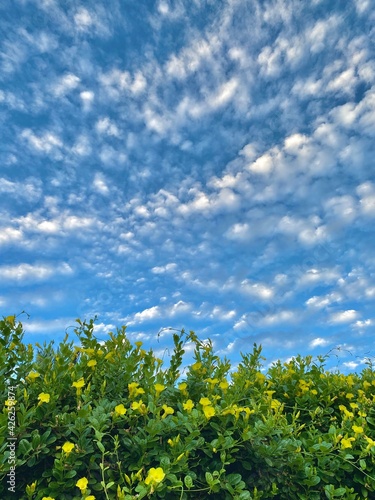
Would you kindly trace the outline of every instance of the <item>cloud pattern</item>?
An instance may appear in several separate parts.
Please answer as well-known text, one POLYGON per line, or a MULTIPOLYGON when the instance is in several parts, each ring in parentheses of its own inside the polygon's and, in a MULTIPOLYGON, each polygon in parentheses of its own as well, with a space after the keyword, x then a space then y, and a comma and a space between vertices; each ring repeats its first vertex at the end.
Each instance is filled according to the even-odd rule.
POLYGON ((62 325, 71 325, 75 317, 99 316, 98 330, 103 335, 116 325, 127 323, 129 334, 161 349, 170 345, 170 336, 155 337, 160 329, 169 326, 196 330, 200 336, 213 338, 215 350, 235 361, 256 342, 263 345, 267 359, 287 359, 297 352, 319 354, 338 347, 341 369, 362 368, 367 356, 375 356, 374 318, 375 112, 374 8, 368 0, 356 0, 328 6, 318 0, 303 5, 296 0, 206 2, 161 0, 144 4, 118 0, 63 4, 53 0, 16 0, 12 8, 0 6, 3 38, 0 44, 0 110, 1 137, 0 206, 0 305, 6 314, 25 310, 31 315, 25 326, 33 340, 63 335, 62 325))

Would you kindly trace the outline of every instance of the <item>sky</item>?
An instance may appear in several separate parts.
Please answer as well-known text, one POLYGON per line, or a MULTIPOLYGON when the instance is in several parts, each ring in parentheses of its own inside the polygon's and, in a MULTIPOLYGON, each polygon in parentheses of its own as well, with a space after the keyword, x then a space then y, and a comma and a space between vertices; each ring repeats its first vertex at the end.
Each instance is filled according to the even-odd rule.
MULTIPOLYGON (((124 324, 130 337, 169 359, 172 329, 194 330, 202 340, 211 339, 216 354, 229 359, 235 368, 241 353, 251 352, 254 343, 261 344, 268 365, 279 359, 284 363, 296 355, 329 355, 328 366, 344 371, 362 371, 369 359, 375 360, 375 45, 375 8, 371 0, 324 1, 276 0, 85 0, 14 0, 0 5, 0 315, 17 314, 25 327, 25 342, 60 341, 67 331, 73 341, 74 318, 89 319, 97 315, 96 332, 100 339, 124 324)), ((188 361, 193 346, 186 345, 188 361)))

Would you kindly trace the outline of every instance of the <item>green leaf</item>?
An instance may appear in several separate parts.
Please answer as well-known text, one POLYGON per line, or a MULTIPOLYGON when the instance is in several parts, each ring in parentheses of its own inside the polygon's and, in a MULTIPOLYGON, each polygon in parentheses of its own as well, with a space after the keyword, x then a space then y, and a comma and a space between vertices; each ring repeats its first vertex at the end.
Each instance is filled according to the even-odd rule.
POLYGON ((102 453, 105 453, 105 448, 103 444, 99 441, 96 442, 96 443, 99 449, 102 453))
POLYGON ((205 475, 206 482, 210 485, 213 483, 213 477, 211 473, 210 472, 206 472, 205 475))
POLYGON ((185 486, 189 489, 193 487, 193 480, 191 476, 187 475, 186 477, 185 475, 184 482, 185 486))

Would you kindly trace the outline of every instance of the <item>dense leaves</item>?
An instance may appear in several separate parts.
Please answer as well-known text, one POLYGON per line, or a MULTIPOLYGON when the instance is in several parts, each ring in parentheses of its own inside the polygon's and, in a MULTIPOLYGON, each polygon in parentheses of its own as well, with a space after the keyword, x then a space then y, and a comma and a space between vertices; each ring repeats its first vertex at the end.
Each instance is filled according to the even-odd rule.
POLYGON ((360 374, 346 375, 325 371, 324 358, 317 359, 297 357, 285 364, 278 362, 265 372, 262 367, 261 347, 254 345, 252 353, 242 355, 242 362, 233 370, 228 360, 215 356, 211 342, 202 343, 194 333, 173 333, 174 351, 167 366, 150 351, 143 350, 141 342, 129 343, 125 326, 110 334, 107 341, 99 343, 94 334, 94 321, 84 322, 77 320, 77 345, 67 337, 55 348, 52 343, 41 346, 23 345, 23 325, 12 315, 0 321, 0 364, 3 375, 0 384, 3 406, 0 416, 0 495, 3 499, 51 500, 112 499, 124 500, 148 498, 202 499, 211 496, 216 499, 342 499, 355 500, 375 497, 375 377, 371 364, 360 374), (194 363, 183 369, 184 347, 194 348, 194 363))

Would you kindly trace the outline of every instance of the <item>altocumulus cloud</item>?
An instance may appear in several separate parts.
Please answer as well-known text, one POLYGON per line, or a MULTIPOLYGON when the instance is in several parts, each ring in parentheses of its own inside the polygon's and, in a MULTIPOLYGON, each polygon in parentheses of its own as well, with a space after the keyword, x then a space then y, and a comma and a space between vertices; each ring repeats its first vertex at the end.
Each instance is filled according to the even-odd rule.
MULTIPOLYGON (((373 351, 375 281, 373 255, 375 200, 373 159, 375 152, 375 71, 373 39, 374 6, 366 0, 352 0, 342 4, 261 1, 216 3, 158 1, 143 5, 128 1, 86 1, 74 5, 16 0, 12 6, 1 5, 0 80, 1 168, 0 177, 0 304, 5 314, 27 310, 33 336, 48 336, 48 325, 55 334, 57 325, 69 325, 76 316, 99 316, 98 331, 102 336, 121 322, 129 324, 129 335, 155 345, 156 333, 166 326, 194 329, 213 340, 216 349, 238 361, 238 352, 247 350, 254 342, 263 343, 270 359, 288 359, 298 351, 324 353, 345 341, 358 360, 354 362, 342 351, 344 369, 363 367, 363 353, 373 351)), ((163 334, 157 347, 169 346, 170 336, 163 334)))

